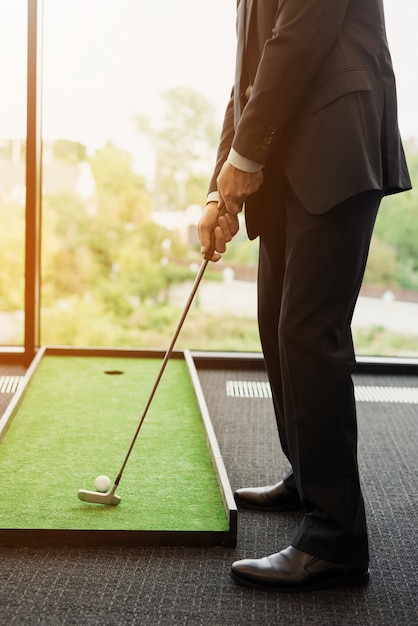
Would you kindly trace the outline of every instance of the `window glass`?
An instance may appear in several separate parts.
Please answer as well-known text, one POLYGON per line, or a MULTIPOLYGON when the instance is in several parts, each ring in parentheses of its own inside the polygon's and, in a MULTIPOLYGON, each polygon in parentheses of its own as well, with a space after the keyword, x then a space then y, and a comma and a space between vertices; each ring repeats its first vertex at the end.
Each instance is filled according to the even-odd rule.
POLYGON ((405 0, 384 0, 388 38, 397 82, 399 122, 414 190, 385 198, 378 215, 370 252, 364 283, 354 316, 353 327, 357 353, 364 355, 418 357, 418 117, 416 113, 418 105, 418 84, 412 69, 418 50, 415 25, 418 19, 418 4, 405 0))
MULTIPOLYGON (((162 4, 151 0, 124 0, 123 4, 110 0, 44 0, 44 106, 42 288, 42 342, 46 344, 166 347, 175 329, 200 264, 196 228, 203 206, 216 152, 224 109, 233 83, 235 44, 235 2, 179 0, 162 4)), ((354 318, 355 343, 359 354, 418 355, 418 332, 410 322, 412 314, 417 321, 418 273, 416 248, 418 223, 416 196, 412 193, 388 199, 379 217, 364 286, 354 318)), ((256 317, 257 242, 247 241, 244 225, 220 264, 210 264, 176 345, 190 349, 260 351, 256 317)), ((417 21, 405 19, 405 12, 412 11, 409 0, 386 0, 394 26, 391 33, 398 68, 403 66, 404 35, 397 34, 417 21), (400 2, 405 4, 401 23, 396 12, 400 2)), ((409 113, 402 105, 403 130, 413 175, 417 168, 413 135, 418 132, 409 113)))
POLYGON ((27 46, 27 15, 26 0, 17 0, 13 2, 0 0, 0 74, 2 87, 0 101, 0 290, 0 347, 22 347, 24 339, 24 248, 25 226, 25 158, 26 136, 27 46))

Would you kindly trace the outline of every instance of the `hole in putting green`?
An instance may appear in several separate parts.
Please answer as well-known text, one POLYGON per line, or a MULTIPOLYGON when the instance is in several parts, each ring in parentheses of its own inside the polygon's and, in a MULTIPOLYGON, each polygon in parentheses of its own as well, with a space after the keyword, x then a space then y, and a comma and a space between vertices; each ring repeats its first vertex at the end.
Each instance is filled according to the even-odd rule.
POLYGON ((124 372, 120 370, 107 370, 103 372, 107 375, 120 375, 124 374, 124 372))

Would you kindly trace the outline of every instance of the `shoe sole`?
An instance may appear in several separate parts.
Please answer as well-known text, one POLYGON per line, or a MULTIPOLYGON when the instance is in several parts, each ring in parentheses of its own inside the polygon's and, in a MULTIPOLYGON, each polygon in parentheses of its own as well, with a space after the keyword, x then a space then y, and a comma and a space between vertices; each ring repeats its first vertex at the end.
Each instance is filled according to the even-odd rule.
POLYGON ((292 505, 284 505, 275 507, 269 506, 264 507, 260 506, 247 504, 247 503, 243 504, 236 500, 236 503, 239 509, 257 510, 263 512, 282 512, 299 510, 303 509, 302 505, 298 504, 292 505))
POLYGON ((272 592, 284 592, 288 593, 313 591, 328 588, 346 587, 353 588, 359 588, 364 587, 369 583, 370 571, 359 575, 348 576, 322 580, 303 585, 291 586, 284 586, 264 585, 256 583, 240 577, 231 571, 231 576, 235 582, 246 587, 272 592))

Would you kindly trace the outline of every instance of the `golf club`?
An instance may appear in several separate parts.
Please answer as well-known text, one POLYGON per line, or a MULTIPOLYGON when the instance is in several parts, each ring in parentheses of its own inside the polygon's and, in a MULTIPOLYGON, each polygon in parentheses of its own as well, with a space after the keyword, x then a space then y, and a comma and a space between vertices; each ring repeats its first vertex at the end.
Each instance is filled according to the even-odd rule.
MULTIPOLYGON (((91 503, 99 504, 116 505, 120 503, 121 497, 115 493, 117 485, 116 480, 115 482, 110 490, 104 493, 96 491, 84 490, 82 489, 78 490, 78 498, 83 501, 91 503)), ((120 479, 121 474, 117 477, 120 479)))
MULTIPOLYGON (((146 405, 132 440, 120 470, 111 489, 106 492, 91 491, 82 489, 78 490, 78 498, 85 502, 97 504, 117 505, 121 502, 121 497, 114 493, 121 479, 124 470, 152 401, 166 367, 167 363, 171 356, 175 344, 202 278, 208 264, 213 254, 215 248, 214 237, 210 249, 206 254, 201 264, 179 322, 172 339, 169 347, 165 355, 160 369, 146 405)), ((223 215, 226 210, 221 210, 219 214, 223 215)))

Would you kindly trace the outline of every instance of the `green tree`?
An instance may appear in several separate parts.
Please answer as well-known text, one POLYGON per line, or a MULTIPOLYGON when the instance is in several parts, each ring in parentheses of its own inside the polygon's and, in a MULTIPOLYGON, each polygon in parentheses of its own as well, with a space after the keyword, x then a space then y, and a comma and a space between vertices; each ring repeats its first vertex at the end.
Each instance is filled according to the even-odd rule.
POLYGON ((395 249, 375 236, 372 238, 367 266, 364 281, 365 284, 384 287, 388 288, 397 286, 397 281, 398 263, 395 249))
POLYGON ((177 87, 167 91, 162 95, 165 105, 165 115, 156 128, 148 117, 137 116, 138 131, 150 140, 155 153, 156 165, 154 188, 154 209, 183 209, 189 204, 200 203, 205 196, 208 178, 212 168, 216 148, 219 138, 219 126, 215 116, 215 108, 205 96, 188 87, 177 87))
POLYGON ((144 178, 134 172, 131 153, 121 150, 110 143, 102 149, 97 151, 91 158, 90 162, 97 189, 97 205, 100 219, 110 223, 120 224, 125 223, 139 223, 145 221, 149 217, 151 210, 150 196, 146 189, 144 178))
MULTIPOLYGON (((77 311, 89 310, 102 311, 105 319, 116 329, 125 325, 137 309, 151 302, 155 304, 166 300, 169 287, 173 282, 189 278, 189 270, 179 272, 174 264, 168 262, 168 255, 173 255, 177 258, 186 258, 190 249, 182 245, 174 234, 152 222, 149 217, 150 200, 142 179, 133 172, 130 156, 109 145, 92 156, 92 169, 96 183, 96 205, 86 201, 71 190, 55 196, 44 196, 43 265, 42 298, 50 323, 43 326, 47 342, 56 342, 59 325, 52 322, 55 318, 52 312, 55 308, 58 316, 77 311)), ((68 339, 66 334, 62 339, 64 343, 68 339)), ((102 319, 102 327, 105 334, 105 325, 102 319)))
POLYGON ((78 142, 66 140, 56 140, 53 147, 55 160, 62 161, 70 165, 75 165, 88 160, 86 146, 78 142))
POLYGON ((408 156, 408 163, 413 186, 412 190, 405 193, 392 195, 384 198, 377 218, 374 233, 374 242, 371 247, 367 272, 365 278, 365 282, 372 283, 374 279, 378 280, 378 285, 387 280, 387 286, 396 286, 408 289, 418 289, 418 154, 413 154, 408 156))
POLYGON ((24 208, 16 205, 7 205, 1 208, 0 215, 0 265, 2 269, 0 276, 0 312, 10 312, 24 309, 24 253, 25 219, 24 208))

